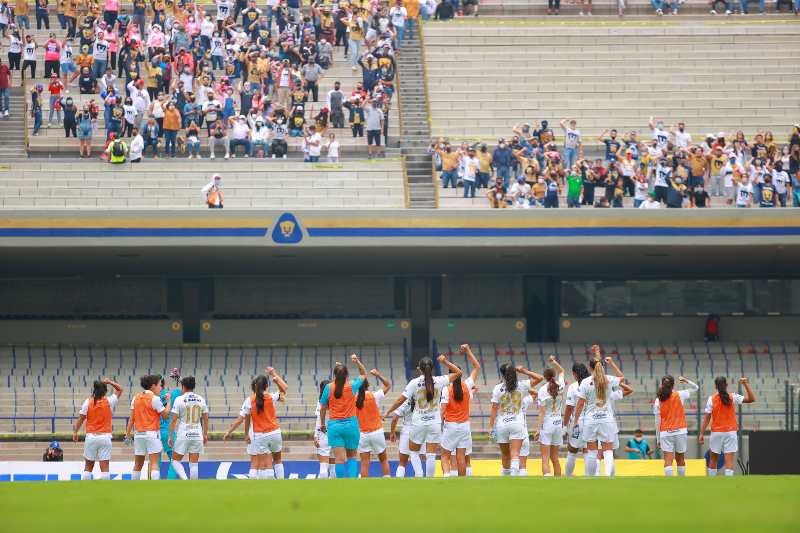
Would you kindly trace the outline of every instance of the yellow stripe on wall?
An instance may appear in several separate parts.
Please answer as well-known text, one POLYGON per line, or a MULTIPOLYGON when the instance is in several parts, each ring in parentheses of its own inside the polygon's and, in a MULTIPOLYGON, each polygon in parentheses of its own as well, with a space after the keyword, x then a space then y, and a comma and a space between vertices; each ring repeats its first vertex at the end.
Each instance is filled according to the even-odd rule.
MULTIPOLYGON (((621 477, 647 476, 652 477, 664 476, 663 460, 640 460, 618 459, 615 462, 615 475, 621 477)), ((471 464, 473 471, 473 475, 482 477, 501 476, 501 460, 473 460, 471 464)), ((687 476, 705 476, 707 471, 704 459, 686 459, 687 476)), ((541 459, 530 459, 527 463, 528 474, 532 477, 542 477, 541 464, 541 459)), ((578 459, 574 475, 580 477, 584 474, 583 459, 578 459)), ((442 475, 441 468, 437 465, 437 477, 442 475)), ((561 459, 562 474, 565 467, 565 460, 561 459)), ((604 466, 601 462, 600 466, 602 475, 604 466)))

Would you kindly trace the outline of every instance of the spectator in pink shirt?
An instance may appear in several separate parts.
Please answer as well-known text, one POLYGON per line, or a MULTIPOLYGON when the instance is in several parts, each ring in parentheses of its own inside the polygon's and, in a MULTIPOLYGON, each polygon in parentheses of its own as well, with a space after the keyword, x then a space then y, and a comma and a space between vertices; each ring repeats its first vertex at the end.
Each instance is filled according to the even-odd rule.
POLYGON ((44 68, 45 72, 44 74, 45 78, 50 78, 53 73, 60 77, 60 56, 62 43, 57 40, 54 33, 50 32, 48 40, 44 44, 45 53, 44 58, 45 65, 44 68))
POLYGON ((103 18, 108 28, 114 27, 119 13, 120 4, 119 0, 105 0, 103 18))

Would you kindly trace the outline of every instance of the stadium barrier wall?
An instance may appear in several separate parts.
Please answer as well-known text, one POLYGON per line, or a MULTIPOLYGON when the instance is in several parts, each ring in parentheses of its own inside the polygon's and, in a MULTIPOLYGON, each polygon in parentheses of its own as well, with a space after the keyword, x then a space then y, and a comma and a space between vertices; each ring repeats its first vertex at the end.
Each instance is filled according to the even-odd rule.
POLYGON ((405 340, 410 342, 411 327, 409 319, 354 319, 286 320, 225 319, 201 321, 200 343, 275 344, 318 344, 347 343, 356 340, 361 344, 402 344, 405 340))
MULTIPOLYGON (((85 464, 80 461, 54 463, 15 461, 0 462, 0 482, 43 481, 60 481, 79 480, 85 464)), ((229 479, 246 479, 250 463, 246 461, 199 461, 199 478, 224 480, 229 479)), ((622 460, 615 460, 617 476, 625 477, 636 476, 663 476, 663 462, 659 460, 622 460)), ((319 463, 315 461, 285 461, 285 474, 288 479, 315 479, 319 471, 319 463)), ((476 460, 471 462, 475 477, 499 476, 501 468, 500 460, 476 460)), ((111 461, 109 470, 113 480, 130 480, 133 463, 124 461, 111 461)), ((687 460, 687 476, 705 476, 706 469, 704 460, 687 460)), ((531 477, 541 477, 541 464, 539 459, 528 461, 527 469, 531 477)), ((380 465, 374 461, 370 467, 370 477, 380 477, 380 465)), ((168 463, 161 462, 161 479, 167 479, 168 463)), ((579 460, 575 471, 578 476, 583 476, 583 460, 579 460)), ((397 461, 390 461, 391 473, 395 472, 397 461)), ((413 477, 412 469, 408 468, 407 477, 413 477)), ((441 470, 437 464, 437 476, 441 476, 441 470)), ((95 474, 99 473, 99 466, 95 466, 95 474)))
POLYGON ((154 344, 182 344, 182 322, 173 320, 77 320, 73 321, 53 320, 0 320, 0 342, 7 344, 56 344, 61 343, 84 344, 125 344, 134 345, 143 343, 154 344))
POLYGON ((492 318, 470 319, 453 318, 455 319, 430 319, 430 338, 435 340, 439 345, 452 344, 460 345, 467 339, 479 339, 483 342, 492 343, 525 343, 526 337, 526 321, 522 318, 506 318, 496 319, 492 318))
MULTIPOLYGON (((682 342, 689 341, 703 341, 706 321, 705 315, 695 317, 624 317, 616 318, 594 317, 564 317, 559 320, 560 342, 614 342, 621 339, 631 342, 673 341, 680 338, 682 342)), ((778 340, 795 340, 798 336, 798 316, 757 317, 749 316, 724 316, 720 322, 721 340, 729 341, 761 339, 778 340)))

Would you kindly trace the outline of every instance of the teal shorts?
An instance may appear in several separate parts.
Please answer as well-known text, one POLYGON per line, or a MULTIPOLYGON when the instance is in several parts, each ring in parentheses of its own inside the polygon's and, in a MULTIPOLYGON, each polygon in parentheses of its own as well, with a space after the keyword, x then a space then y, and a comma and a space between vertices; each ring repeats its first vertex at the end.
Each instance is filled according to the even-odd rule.
POLYGON ((327 426, 328 444, 331 448, 342 448, 354 450, 357 449, 360 439, 360 432, 356 416, 344 419, 329 421, 327 426))

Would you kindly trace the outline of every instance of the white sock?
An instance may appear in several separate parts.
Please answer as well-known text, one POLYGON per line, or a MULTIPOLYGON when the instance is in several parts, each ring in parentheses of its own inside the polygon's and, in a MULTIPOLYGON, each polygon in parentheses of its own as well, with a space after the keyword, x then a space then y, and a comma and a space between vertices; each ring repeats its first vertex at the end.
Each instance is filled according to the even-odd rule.
POLYGON ((141 471, 137 471, 133 470, 131 476, 133 481, 134 480, 138 480, 140 479, 141 471))
POLYGON ((270 480, 275 479, 274 469, 266 469, 262 470, 263 477, 260 479, 265 479, 270 480))
POLYGON ((395 475, 396 478, 401 478, 405 477, 406 467, 401 465, 398 465, 395 475))
POLYGON ((336 477, 335 464, 334 465, 330 465, 329 463, 328 471, 328 475, 329 479, 335 479, 336 477))
POLYGON ((552 473, 550 472, 549 472, 545 474, 544 473, 543 477, 553 477, 552 473))
POLYGON ((174 470, 176 474, 180 480, 186 480, 187 476, 184 468, 181 462, 174 460, 171 463, 174 470))
POLYGON ((469 467, 466 467, 466 476, 468 477, 472 477, 473 475, 472 467, 471 466, 467 466, 469 467))
POLYGON ((189 466, 190 473, 189 476, 190 479, 195 480, 199 479, 199 464, 197 463, 190 463, 189 466))
POLYGON ((321 479, 327 479, 328 477, 328 466, 329 466, 327 462, 324 462, 319 464, 319 471, 318 478, 321 479))
POLYGON ((671 477, 672 475, 673 477, 673 468, 672 466, 668 466, 664 468, 665 476, 671 477))
POLYGON ((160 480, 160 470, 152 470, 151 473, 151 480, 160 480))
POLYGON ((574 470, 577 458, 577 454, 570 452, 568 452, 566 460, 565 472, 565 476, 570 477, 573 475, 574 470))
POLYGON ((436 472, 436 458, 435 454, 428 453, 426 457, 426 462, 425 467, 426 477, 434 477, 436 472))
POLYGON ((510 463, 510 475, 513 476, 519 476, 520 471, 519 464, 519 459, 512 459, 510 463))
POLYGON ((604 450, 603 453, 604 466, 605 470, 605 475, 612 478, 614 470, 614 454, 612 450, 604 450))
POLYGON ((262 479, 266 479, 266 470, 262 469, 258 469, 257 472, 257 479, 262 480, 262 479))
POLYGON ((686 473, 686 466, 677 466, 677 470, 678 476, 680 476, 685 477, 686 473))
POLYGON ((521 468, 519 471, 519 476, 523 477, 527 477, 528 476, 528 472, 527 468, 521 468))
POLYGON ((88 471, 83 471, 81 475, 81 480, 91 480, 92 478, 92 472, 88 471))
POLYGON ((259 473, 259 471, 253 468, 251 468, 249 469, 248 478, 251 479, 258 479, 259 473))
POLYGON ((597 462, 597 454, 593 452, 589 452, 584 454, 585 468, 585 477, 594 477, 596 471, 598 467, 597 462))
POLYGON ((100 475, 100 479, 103 480, 110 480, 110 473, 108 472, 101 472, 100 475))
POLYGON ((506 476, 510 476, 511 471, 510 469, 502 468, 501 471, 501 476, 506 477, 506 476))
POLYGON ((419 478, 424 477, 424 472, 422 468, 422 465, 419 452, 409 451, 409 459, 411 463, 415 473, 415 477, 419 478))
POLYGON ((715 477, 717 472, 716 469, 709 468, 708 467, 707 472, 708 477, 715 477))
POLYGON ((279 463, 274 465, 274 470, 275 478, 278 479, 284 479, 285 475, 284 474, 284 465, 281 463, 279 463))
POLYGON ((734 476, 734 470, 730 469, 725 469, 724 474, 727 477, 734 476))

